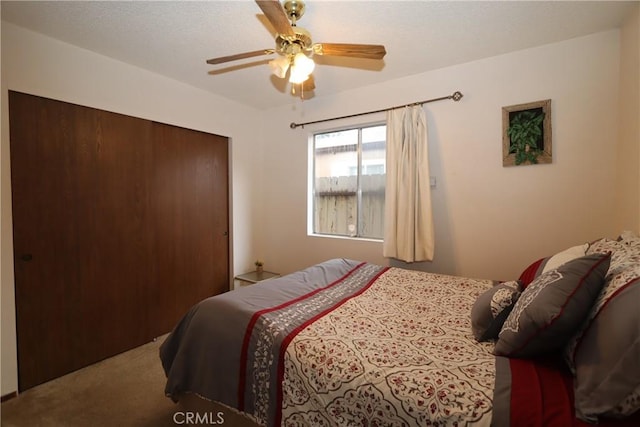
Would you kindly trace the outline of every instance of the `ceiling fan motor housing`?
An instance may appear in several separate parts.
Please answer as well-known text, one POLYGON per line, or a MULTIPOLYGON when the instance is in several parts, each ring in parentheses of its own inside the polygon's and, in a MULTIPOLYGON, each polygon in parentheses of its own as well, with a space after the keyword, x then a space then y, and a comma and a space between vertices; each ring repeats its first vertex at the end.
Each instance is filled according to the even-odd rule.
POLYGON ((297 27, 292 27, 294 35, 290 36, 282 34, 278 34, 275 41, 276 45, 276 52, 282 55, 294 55, 299 52, 309 53, 312 45, 312 41, 310 33, 302 27, 297 27))

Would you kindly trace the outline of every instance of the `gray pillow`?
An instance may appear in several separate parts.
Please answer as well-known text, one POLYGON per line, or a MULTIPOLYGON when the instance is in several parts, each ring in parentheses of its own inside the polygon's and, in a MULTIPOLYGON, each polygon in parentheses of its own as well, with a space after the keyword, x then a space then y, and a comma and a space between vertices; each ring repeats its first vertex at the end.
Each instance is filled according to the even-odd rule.
POLYGON ((516 303, 501 329, 495 349, 495 355, 513 357, 533 357, 558 350, 564 346, 586 318, 603 285, 610 261, 610 253, 584 256, 568 262, 558 268, 544 273, 527 286, 516 303))
POLYGON ((603 239, 592 244, 589 251, 612 253, 611 263, 604 286, 581 329, 565 348, 566 359, 574 374, 575 404, 577 417, 588 422, 597 422, 600 417, 624 417, 634 414, 640 415, 640 240, 632 237, 622 237, 619 242, 603 239))
POLYGON ((598 421, 598 416, 609 416, 616 417, 629 415, 640 409, 640 283, 637 279, 608 302, 583 336, 576 350, 574 361, 576 374, 574 382, 576 414, 578 418, 593 423, 598 421))
POLYGON ((475 338, 479 341, 496 340, 503 324, 520 295, 521 285, 519 281, 509 281, 497 285, 486 291, 477 298, 472 307, 471 314, 472 331, 475 338))

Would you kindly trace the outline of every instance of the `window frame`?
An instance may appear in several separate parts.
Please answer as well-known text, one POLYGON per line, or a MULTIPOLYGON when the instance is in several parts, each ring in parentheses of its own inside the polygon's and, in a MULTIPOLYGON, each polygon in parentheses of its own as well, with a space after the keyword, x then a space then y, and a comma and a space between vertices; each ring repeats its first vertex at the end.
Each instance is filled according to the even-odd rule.
MULTIPOLYGON (((362 123, 356 123, 339 127, 320 129, 308 133, 308 164, 307 209, 308 213, 307 218, 307 236, 340 239, 359 240, 383 243, 383 238, 360 236, 360 230, 364 213, 362 207, 362 196, 361 179, 363 171, 362 156, 363 158, 362 139, 362 129, 381 126, 387 127, 386 120, 377 120, 372 122, 362 123), (336 234, 316 232, 314 229, 315 225, 316 194, 315 187, 316 162, 315 155, 315 135, 345 131, 358 130, 358 140, 356 149, 357 157, 357 166, 358 172, 356 176, 357 184, 356 196, 357 210, 357 215, 356 234, 352 236, 347 234, 336 234)), ((386 156, 386 134, 384 141, 385 158, 386 156)))

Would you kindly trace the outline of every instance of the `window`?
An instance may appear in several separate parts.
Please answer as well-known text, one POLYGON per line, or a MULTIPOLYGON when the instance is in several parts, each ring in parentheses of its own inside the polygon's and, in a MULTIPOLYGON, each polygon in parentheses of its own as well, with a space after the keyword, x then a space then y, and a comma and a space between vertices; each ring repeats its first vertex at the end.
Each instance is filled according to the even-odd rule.
POLYGON ((313 234, 346 236, 379 239, 383 239, 385 182, 386 125, 371 126, 314 134, 312 144, 312 217, 312 230, 313 234))

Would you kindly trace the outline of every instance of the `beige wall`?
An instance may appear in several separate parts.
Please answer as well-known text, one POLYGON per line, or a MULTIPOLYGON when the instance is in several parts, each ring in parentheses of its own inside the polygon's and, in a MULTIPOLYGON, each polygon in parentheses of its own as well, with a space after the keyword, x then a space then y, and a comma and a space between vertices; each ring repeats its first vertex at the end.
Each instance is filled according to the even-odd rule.
MULTIPOLYGON (((381 243, 307 236, 307 138, 315 131, 385 118, 377 115, 313 125, 291 130, 289 124, 363 112, 450 94, 459 89, 465 95, 461 102, 444 101, 425 105, 428 121, 431 173, 436 179, 436 187, 432 189, 436 238, 434 262, 412 266, 431 271, 495 279, 513 279, 531 261, 576 244, 603 236, 613 236, 621 230, 614 220, 616 172, 619 160, 616 151, 619 129, 620 31, 614 30, 433 71, 330 97, 313 99, 288 107, 270 110, 265 113, 265 162, 271 165, 263 179, 264 214, 260 226, 265 235, 261 241, 263 256, 275 271, 289 272, 329 258, 341 256, 388 264, 382 256, 381 243), (553 142, 553 163, 546 165, 502 167, 501 107, 552 98, 553 142)), ((637 162, 626 167, 637 170, 637 162)))
POLYGON ((640 230, 640 66, 640 5, 639 3, 625 21, 621 33, 621 57, 620 66, 619 109, 620 137, 618 141, 618 165, 616 178, 617 198, 616 219, 620 229, 634 230, 637 234, 640 230))
POLYGON ((2 256, 1 260, 2 358, 2 396, 17 389, 13 260, 10 183, 7 90, 14 90, 120 113, 231 137, 232 174, 233 238, 234 245, 233 258, 235 272, 246 270, 256 256, 253 252, 255 234, 252 228, 258 210, 253 206, 254 184, 258 179, 259 151, 255 151, 255 141, 260 134, 258 126, 245 125, 260 123, 259 112, 255 110, 141 69, 54 40, 3 22, 2 27, 2 108, 1 181, 2 256))

